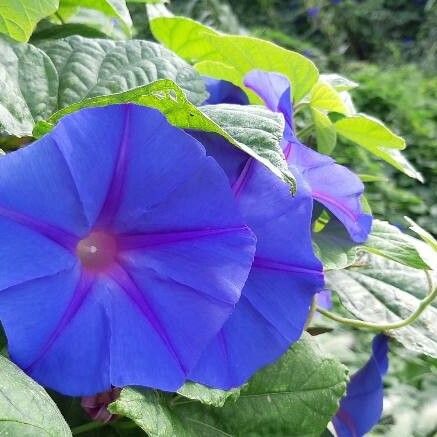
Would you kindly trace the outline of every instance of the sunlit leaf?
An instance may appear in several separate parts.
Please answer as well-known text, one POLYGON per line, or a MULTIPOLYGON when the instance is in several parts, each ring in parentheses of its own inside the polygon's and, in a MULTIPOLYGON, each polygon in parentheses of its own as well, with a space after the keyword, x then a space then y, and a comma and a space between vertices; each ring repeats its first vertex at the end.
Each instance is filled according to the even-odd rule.
MULTIPOLYGON (((231 79, 228 68, 233 67, 232 83, 242 87, 244 76, 253 69, 259 69, 267 71, 274 71, 286 75, 291 81, 294 99, 298 101, 308 93, 316 82, 318 77, 318 71, 314 64, 307 58, 299 54, 280 47, 270 42, 248 36, 223 34, 188 18, 182 17, 155 17, 150 22, 151 29, 156 39, 182 57, 197 65, 199 71, 221 79, 224 69, 227 80, 231 79), (209 62, 215 62, 211 66, 209 62), (235 76, 238 72, 238 80, 235 76)), ((259 99, 255 99, 251 93, 252 101, 259 102, 259 99)))
POLYGON ((42 19, 54 13, 58 8, 59 4, 59 0, 1 0, 0 5, 0 32, 8 35, 15 40, 23 42, 28 41, 37 23, 42 19))

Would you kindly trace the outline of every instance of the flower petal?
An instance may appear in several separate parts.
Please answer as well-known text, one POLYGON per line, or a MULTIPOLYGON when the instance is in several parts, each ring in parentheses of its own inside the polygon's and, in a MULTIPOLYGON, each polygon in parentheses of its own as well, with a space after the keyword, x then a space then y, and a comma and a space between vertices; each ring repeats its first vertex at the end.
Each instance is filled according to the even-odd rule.
POLYGON ((303 178, 310 187, 313 198, 322 204, 334 214, 343 224, 355 242, 362 242, 366 240, 371 228, 372 216, 364 212, 360 202, 364 189, 362 182, 355 174, 345 167, 338 164, 330 157, 318 153, 295 140, 290 143, 287 159, 291 169, 296 167, 301 173, 303 178))
POLYGON ((334 214, 344 224, 354 242, 362 242, 366 240, 371 228, 372 216, 364 212, 360 202, 364 190, 364 186, 358 177, 345 167, 338 164, 328 156, 320 154, 300 143, 293 130, 293 110, 291 100, 290 84, 287 78, 281 74, 266 72, 258 70, 253 70, 245 76, 245 85, 257 93, 264 101, 267 107, 275 112, 281 112, 284 116, 286 123, 283 144, 285 154, 292 173, 300 172, 305 182, 310 188, 314 199, 320 202, 334 214))
POLYGON ((341 401, 339 410, 333 420, 334 426, 339 437, 356 437, 364 435, 372 429, 379 421, 382 413, 383 403, 383 376, 387 373, 388 367, 388 337, 382 334, 374 338, 372 345, 372 355, 363 368, 362 368, 352 376, 347 388, 347 394, 341 401))
POLYGON ((65 394, 73 396, 91 394, 106 390, 110 387, 109 376, 109 331, 104 306, 105 296, 96 293, 89 282, 80 282, 81 272, 77 264, 75 268, 44 278, 31 281, 4 291, 0 293, 0 317, 7 333, 9 350, 12 359, 35 379, 44 385, 65 394))
POLYGON ((1 237, 0 252, 0 295, 6 289, 37 278, 54 275, 73 266, 75 262, 75 258, 61 246, 52 240, 47 238, 36 232, 10 219, 0 217, 0 233, 1 237))
POLYGON ((85 216, 84 211, 69 169, 62 154, 51 136, 46 136, 30 145, 15 152, 10 153, 0 159, 0 215, 22 214, 44 226, 49 225, 76 235, 85 235, 89 228, 89 224, 85 216))
POLYGON ((208 77, 203 77, 209 96, 203 104, 206 105, 217 104, 221 103, 238 104, 245 105, 249 103, 248 98, 246 94, 242 89, 235 85, 230 82, 224 80, 220 80, 208 77))
POLYGON ((281 112, 284 116, 286 124, 291 128, 292 124, 293 113, 291 101, 291 86, 287 77, 278 73, 267 72, 260 70, 252 70, 245 76, 244 81, 245 86, 251 89, 262 98, 267 108, 274 112, 281 112))
POLYGON ((312 298, 323 286, 322 266, 314 255, 311 243, 310 225, 312 209, 312 199, 303 188, 293 199, 287 186, 260 164, 251 159, 246 165, 246 169, 233 186, 245 219, 257 237, 257 249, 252 269, 243 291, 242 297, 235 310, 220 333, 206 350, 190 377, 194 381, 220 388, 227 389, 241 385, 257 370, 279 358, 293 342, 300 337, 307 319, 312 298))
POLYGON ((129 105, 112 105, 112 106, 83 109, 63 118, 55 128, 51 135, 61 153, 70 172, 89 224, 94 225, 103 206, 114 174, 117 161, 126 141, 126 132, 129 128, 129 105))
POLYGON ((207 291, 196 289, 168 277, 162 272, 130 265, 124 276, 119 273, 113 278, 124 288, 124 297, 113 293, 113 305, 111 321, 113 320, 111 354, 112 382, 116 386, 135 385, 147 386, 169 391, 175 391, 183 384, 190 369, 194 366, 205 347, 222 326, 234 307, 232 303, 212 297, 207 291), (126 356, 130 357, 130 364, 126 367, 126 356))
MULTIPOLYGON (((205 152, 203 147, 194 139, 183 131, 170 125, 166 119, 159 111, 134 105, 127 105, 129 114, 125 129, 124 150, 120 153, 116 170, 101 217, 102 222, 110 225, 119 233, 138 232, 143 228, 147 228, 147 216, 154 216, 154 209, 167 204, 167 198, 176 190, 193 178, 195 174, 205 166, 205 152)), ((196 191, 202 190, 202 186, 198 186, 196 191)), ((176 210, 170 213, 175 214, 176 210)))

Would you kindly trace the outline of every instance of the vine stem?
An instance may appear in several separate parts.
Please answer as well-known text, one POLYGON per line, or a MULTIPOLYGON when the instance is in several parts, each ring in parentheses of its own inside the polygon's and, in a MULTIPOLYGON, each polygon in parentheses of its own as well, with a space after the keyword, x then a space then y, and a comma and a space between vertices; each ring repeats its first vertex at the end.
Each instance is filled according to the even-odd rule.
POLYGON ((304 128, 300 130, 297 134, 297 136, 303 140, 311 133, 314 127, 314 124, 312 123, 310 124, 304 128))
POLYGON ((416 310, 407 318, 393 323, 381 324, 343 317, 319 307, 316 308, 317 311, 326 317, 338 322, 354 327, 368 329, 378 331, 385 331, 399 329, 408 325, 409 325, 418 319, 418 318, 433 301, 437 296, 437 287, 434 288, 431 275, 429 271, 425 271, 429 287, 429 291, 427 295, 419 304, 416 310))

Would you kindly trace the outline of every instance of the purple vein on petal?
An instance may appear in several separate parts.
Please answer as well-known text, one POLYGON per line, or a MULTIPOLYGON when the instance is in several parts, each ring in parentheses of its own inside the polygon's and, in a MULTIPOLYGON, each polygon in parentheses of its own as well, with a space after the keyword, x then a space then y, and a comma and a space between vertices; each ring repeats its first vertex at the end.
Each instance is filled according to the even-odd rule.
POLYGON ((124 109, 125 111, 124 126, 115 166, 109 186, 108 193, 97 221, 100 225, 104 224, 108 224, 116 213, 119 207, 126 172, 128 163, 128 138, 130 123, 130 114, 131 106, 127 104, 124 109))
POLYGON ((181 361, 161 321, 151 306, 146 297, 144 292, 141 291, 133 279, 125 269, 119 264, 115 264, 109 273, 109 275, 121 288, 127 296, 138 308, 151 326, 159 336, 184 374, 187 374, 187 370, 181 361))
POLYGON ((357 216, 351 211, 339 202, 332 197, 328 195, 318 192, 312 191, 313 198, 318 201, 322 203, 327 203, 332 205, 339 209, 341 211, 348 217, 352 220, 355 221, 357 220, 357 216))
POLYGON ((180 242, 212 237, 229 233, 238 232, 247 230, 247 226, 240 226, 242 227, 237 227, 184 231, 165 232, 161 233, 139 234, 126 234, 118 236, 118 246, 120 250, 132 250, 180 242))
POLYGON ((78 241, 78 237, 43 221, 32 217, 22 213, 11 210, 0 205, 0 216, 10 220, 27 228, 46 237, 61 246, 69 250, 73 250, 75 248, 78 241))
POLYGON ((94 276, 82 270, 77 286, 69 303, 61 318, 49 337, 40 350, 40 351, 35 359, 25 370, 27 373, 31 373, 34 369, 49 351, 53 345, 76 315, 82 306, 86 298, 86 297, 94 282, 94 276))
POLYGON ((234 194, 235 197, 238 198, 250 179, 251 173, 252 175, 255 160, 253 158, 249 158, 251 159, 248 159, 243 168, 239 176, 232 186, 232 190, 234 194))
POLYGON ((255 256, 254 262, 253 263, 252 268, 260 268, 280 271, 294 273, 313 274, 323 276, 323 272, 315 269, 311 269, 294 265, 292 264, 279 262, 266 259, 255 256))

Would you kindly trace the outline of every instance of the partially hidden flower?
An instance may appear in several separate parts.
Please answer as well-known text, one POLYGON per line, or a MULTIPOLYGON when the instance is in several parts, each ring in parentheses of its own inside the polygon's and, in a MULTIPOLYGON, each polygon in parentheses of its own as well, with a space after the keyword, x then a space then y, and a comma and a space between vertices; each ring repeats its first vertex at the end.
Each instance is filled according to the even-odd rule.
POLYGON ((91 419, 97 422, 107 423, 116 419, 118 417, 111 413, 108 409, 108 405, 115 401, 119 397, 121 390, 120 388, 114 388, 110 390, 91 396, 86 396, 82 397, 81 402, 81 406, 83 409, 91 419))
POLYGON ((388 370, 388 337, 383 334, 379 334, 374 339, 372 343, 372 355, 366 364, 352 376, 347 388, 346 396, 341 400, 339 409, 332 421, 338 437, 360 437, 367 433, 378 423, 381 417, 383 408, 383 378, 388 370))
MULTIPOLYGON (((285 120, 285 126, 283 142, 283 150, 291 171, 295 175, 299 173, 314 199, 325 207, 342 222, 354 242, 362 242, 366 240, 370 231, 372 222, 372 216, 364 211, 361 204, 361 200, 364 189, 362 182, 355 174, 345 167, 336 163, 333 159, 326 155, 321 154, 302 144, 295 134, 293 126, 293 109, 291 101, 291 87, 287 78, 281 74, 265 72, 258 70, 253 70, 245 76, 244 84, 258 94, 264 101, 266 106, 272 111, 283 113, 285 120)), ((298 185, 298 190, 303 187, 298 185)))
POLYGON ((127 385, 138 385, 173 391, 179 388, 207 345, 222 327, 237 302, 253 261, 256 240, 242 218, 224 172, 197 141, 181 130, 170 125, 161 113, 153 109, 132 105, 113 105, 101 108, 84 109, 62 119, 52 132, 25 148, 2 157, 0 164, 0 320, 6 331, 11 359, 39 382, 62 393, 77 396, 91 395, 127 385))
POLYGON ((313 252, 311 237, 312 200, 310 193, 303 187, 294 198, 290 193, 289 186, 280 180, 261 164, 233 147, 220 137, 204 133, 192 133, 205 145, 207 152, 217 160, 226 173, 245 220, 257 237, 257 247, 251 271, 235 310, 222 329, 203 354, 198 364, 190 374, 189 379, 211 386, 226 389, 241 385, 260 368, 277 360, 302 334, 314 295, 324 287, 322 265, 313 252))
POLYGON ((244 105, 250 103, 246 94, 242 89, 228 81, 216 79, 208 77, 204 77, 204 82, 209 96, 203 104, 207 105, 223 103, 228 103, 244 105))

